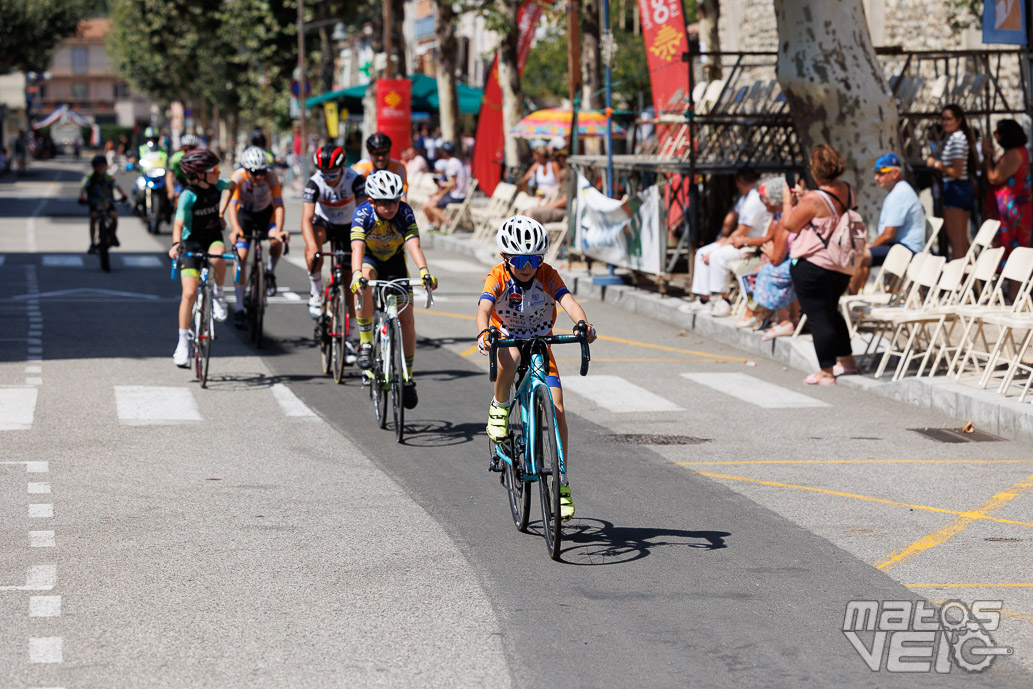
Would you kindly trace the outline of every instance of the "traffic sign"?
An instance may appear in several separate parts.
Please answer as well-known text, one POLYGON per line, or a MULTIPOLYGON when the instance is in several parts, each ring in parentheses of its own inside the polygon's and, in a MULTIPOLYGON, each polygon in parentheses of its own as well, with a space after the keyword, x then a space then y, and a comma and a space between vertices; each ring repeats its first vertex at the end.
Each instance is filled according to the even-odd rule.
MULTIPOLYGON (((290 93, 296 97, 300 97, 299 88, 299 82, 297 79, 293 79, 290 83, 290 93)), ((305 78, 304 83, 304 93, 306 97, 311 93, 311 84, 309 80, 305 78)))

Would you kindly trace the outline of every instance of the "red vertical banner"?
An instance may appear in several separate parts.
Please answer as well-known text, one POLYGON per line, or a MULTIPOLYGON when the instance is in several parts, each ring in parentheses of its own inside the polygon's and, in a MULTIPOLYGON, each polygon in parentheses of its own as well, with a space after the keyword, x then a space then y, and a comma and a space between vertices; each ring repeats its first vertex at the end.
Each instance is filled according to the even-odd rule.
MULTIPOLYGON (((498 57, 496 56, 488 76, 484 91, 478 122, 472 166, 473 175, 478 181, 479 188, 489 195, 493 193, 501 178, 504 161, 504 145, 506 133, 503 126, 501 89, 498 79, 498 57)), ((522 73, 534 38, 534 34, 542 13, 541 4, 550 4, 541 0, 526 0, 518 12, 518 70, 522 73)))
POLYGON ((687 95, 689 63, 682 61, 682 54, 688 51, 688 38, 680 0, 639 0, 643 37, 646 49, 655 111, 659 114, 674 108, 680 113, 685 107, 669 102, 679 89, 683 95, 687 95))
POLYGON ((377 79, 376 84, 377 130, 389 136, 392 142, 391 157, 398 159, 400 151, 411 145, 412 82, 408 79, 377 79))

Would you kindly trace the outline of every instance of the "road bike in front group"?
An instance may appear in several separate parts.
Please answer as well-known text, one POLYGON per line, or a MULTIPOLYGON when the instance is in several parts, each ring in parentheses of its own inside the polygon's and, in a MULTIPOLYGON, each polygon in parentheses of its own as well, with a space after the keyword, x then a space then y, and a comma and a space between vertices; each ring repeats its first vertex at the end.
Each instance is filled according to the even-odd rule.
MULTIPOLYGON (((404 435, 404 385, 410 381, 404 358, 401 324, 398 314, 411 306, 408 296, 408 288, 423 285, 420 278, 400 278, 393 280, 363 280, 363 288, 367 285, 372 288, 374 302, 372 367, 364 373, 363 384, 368 386, 379 428, 385 428, 387 423, 387 397, 390 392, 396 442, 402 442, 404 435)), ((435 303, 431 290, 426 289, 427 296, 425 308, 429 309, 435 303)))
MULTIPOLYGON (((260 349, 263 342, 263 333, 264 315, 268 299, 265 261, 262 244, 263 238, 261 234, 249 234, 244 237, 249 245, 250 258, 245 289, 245 309, 250 340, 260 349)), ((289 254, 289 241, 283 241, 284 255, 289 254)))
POLYGON ((100 261, 101 268, 105 272, 111 272, 110 259, 110 249, 114 244, 115 233, 114 230, 114 220, 110 214, 110 204, 104 204, 98 207, 97 226, 98 236, 97 247, 97 251, 100 261))
POLYGON ((581 345, 580 375, 587 375, 590 359, 588 340, 588 324, 579 320, 572 335, 535 336, 528 338, 501 338, 499 330, 494 326, 489 329, 490 357, 490 378, 493 383, 497 376, 497 352, 499 348, 519 348, 521 361, 518 365, 514 408, 519 408, 519 426, 514 413, 510 415, 509 436, 501 443, 490 441, 491 470, 502 472, 501 481, 506 488, 513 521, 519 531, 524 532, 528 527, 531 498, 531 483, 538 482, 545 542, 552 559, 559 560, 562 537, 560 497, 560 476, 565 474, 565 455, 555 417, 555 410, 550 389, 546 381, 549 365, 548 347, 552 345, 577 343, 581 345))
MULTIPOLYGON (((350 254, 348 241, 333 239, 332 244, 332 254, 331 278, 324 288, 323 313, 317 321, 315 328, 315 340, 320 349, 322 371, 331 375, 336 383, 341 383, 345 366, 355 361, 355 352, 347 338, 350 328, 350 318, 347 298, 349 285, 346 281, 346 275, 350 274, 350 254)), ((323 251, 317 251, 308 272, 313 272, 314 261, 326 255, 323 251)))
MULTIPOLYGON (((215 337, 213 312, 214 286, 211 277, 211 259, 220 257, 227 260, 235 260, 237 255, 229 253, 211 255, 203 252, 183 252, 182 257, 196 257, 200 259, 198 290, 191 314, 190 336, 193 364, 196 377, 202 388, 206 388, 212 343, 215 337)), ((174 260, 172 270, 172 279, 175 280, 179 262, 174 260)), ((235 279, 239 279, 239 262, 235 279)))

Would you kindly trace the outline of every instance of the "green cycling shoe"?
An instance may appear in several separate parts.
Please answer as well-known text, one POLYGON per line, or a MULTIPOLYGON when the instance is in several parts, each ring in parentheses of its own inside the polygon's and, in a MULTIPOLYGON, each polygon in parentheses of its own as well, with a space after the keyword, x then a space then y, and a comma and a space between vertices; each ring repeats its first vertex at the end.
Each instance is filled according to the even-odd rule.
POLYGON ((493 401, 489 409, 488 423, 486 429, 487 434, 492 441, 498 443, 505 441, 509 433, 508 426, 508 422, 511 406, 499 406, 493 401))
POLYGON ((575 506, 572 497, 571 490, 569 485, 560 485, 560 508, 561 518, 564 523, 568 521, 575 515, 575 506))

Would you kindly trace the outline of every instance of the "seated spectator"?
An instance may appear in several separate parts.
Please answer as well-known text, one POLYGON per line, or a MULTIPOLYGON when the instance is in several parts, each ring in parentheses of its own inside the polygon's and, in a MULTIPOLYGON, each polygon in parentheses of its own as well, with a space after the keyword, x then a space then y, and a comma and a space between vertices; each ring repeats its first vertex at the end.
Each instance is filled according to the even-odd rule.
POLYGON ((735 176, 735 185, 741 195, 726 218, 719 236, 716 241, 699 249, 695 256, 691 292, 697 296, 697 300, 681 307, 692 312, 705 312, 716 317, 727 316, 732 309, 728 300, 730 293, 730 265, 740 259, 740 249, 732 243, 737 237, 757 239, 766 235, 771 217, 760 196, 756 186, 758 174, 750 168, 743 168, 735 176))
POLYGON ((427 172, 430 168, 426 159, 416 151, 415 147, 409 146, 399 153, 401 162, 405 164, 408 178, 412 180, 417 173, 427 172))
POLYGON ((540 223, 560 222, 566 219, 568 195, 565 186, 559 188, 551 198, 543 198, 538 206, 529 210, 527 214, 540 223))
POLYGON ((465 200, 467 191, 467 172, 465 166, 460 159, 455 156, 455 145, 451 142, 444 142, 437 148, 444 165, 443 179, 439 180, 439 190, 431 195, 423 207, 424 212, 431 223, 431 230, 435 231, 445 224, 447 219, 442 209, 451 204, 461 203, 465 200))
POLYGON ((560 171, 558 166, 551 158, 551 151, 546 146, 539 146, 533 152, 534 162, 516 185, 522 189, 529 189, 533 186, 535 196, 551 197, 560 186, 560 171), (529 184, 533 178, 533 185, 529 184))
POLYGON ((923 251, 925 240, 925 213, 917 195, 909 183, 903 179, 900 160, 895 153, 886 153, 878 158, 875 164, 874 174, 876 183, 888 193, 884 200, 879 220, 879 235, 867 245, 864 254, 860 256, 848 288, 850 294, 857 294, 868 281, 870 267, 882 265, 892 245, 900 244, 914 253, 923 251))

